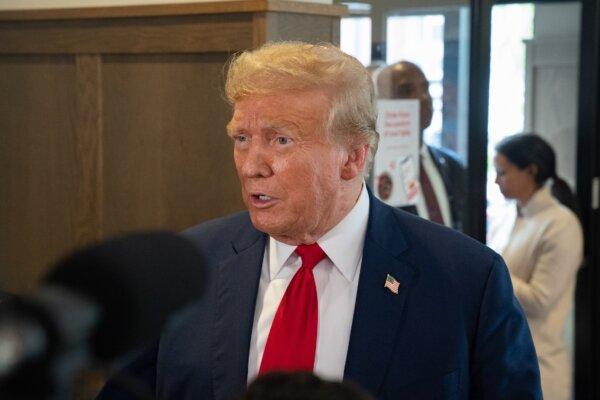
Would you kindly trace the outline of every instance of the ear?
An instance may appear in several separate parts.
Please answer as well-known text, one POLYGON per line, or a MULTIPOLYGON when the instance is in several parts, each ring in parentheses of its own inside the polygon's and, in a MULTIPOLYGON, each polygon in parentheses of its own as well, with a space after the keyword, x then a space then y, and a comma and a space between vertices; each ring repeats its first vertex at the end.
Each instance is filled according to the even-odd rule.
POLYGON ((351 180, 355 178, 360 175, 363 176, 366 165, 369 146, 365 144, 366 145, 360 145, 354 146, 350 145, 347 151, 344 162, 341 169, 341 178, 345 180, 351 180))
POLYGON ((526 168, 528 172, 534 179, 536 178, 539 171, 538 166, 535 164, 530 164, 530 165, 526 167, 526 168))

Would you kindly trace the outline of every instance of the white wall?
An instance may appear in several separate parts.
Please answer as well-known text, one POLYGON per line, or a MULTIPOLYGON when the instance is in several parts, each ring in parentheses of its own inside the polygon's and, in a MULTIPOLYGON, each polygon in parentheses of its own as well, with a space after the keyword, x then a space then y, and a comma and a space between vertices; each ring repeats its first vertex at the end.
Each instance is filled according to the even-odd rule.
POLYGON ((578 100, 579 40, 581 7, 580 3, 559 3, 557 4, 537 4, 535 14, 535 39, 527 43, 526 110, 525 130, 537 132, 551 143, 557 155, 558 173, 574 188, 576 184, 577 150, 577 120, 578 100))

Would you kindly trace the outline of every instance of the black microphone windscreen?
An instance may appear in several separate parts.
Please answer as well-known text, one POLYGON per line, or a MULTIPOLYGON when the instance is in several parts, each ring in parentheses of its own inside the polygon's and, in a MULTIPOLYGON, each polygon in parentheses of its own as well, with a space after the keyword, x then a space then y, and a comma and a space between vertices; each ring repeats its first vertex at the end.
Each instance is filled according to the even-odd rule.
POLYGON ((101 311, 100 322, 91 337, 91 350, 95 357, 101 360, 109 360, 138 345, 153 336, 157 336, 167 317, 200 295, 203 288, 203 273, 204 263, 195 246, 186 239, 176 234, 164 232, 149 232, 117 238, 77 252, 58 264, 45 279, 47 283, 67 288, 99 305, 101 311))

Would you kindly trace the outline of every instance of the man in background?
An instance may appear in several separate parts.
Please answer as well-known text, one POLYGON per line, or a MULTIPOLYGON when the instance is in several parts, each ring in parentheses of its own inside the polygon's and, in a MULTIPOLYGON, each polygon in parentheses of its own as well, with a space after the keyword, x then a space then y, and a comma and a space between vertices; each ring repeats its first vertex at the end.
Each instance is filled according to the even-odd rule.
POLYGON ((429 90, 429 83, 423 72, 416 64, 406 61, 401 61, 383 68, 376 74, 378 99, 414 99, 419 101, 420 117, 420 184, 422 193, 415 206, 409 206, 404 209, 434 222, 461 230, 463 225, 465 201, 465 170, 457 154, 445 149, 428 145, 423 140, 423 132, 431 124, 433 112, 432 99, 429 90))
MULTIPOLYGON (((536 356, 524 315, 513 295, 507 270, 501 258, 483 245, 459 233, 388 206, 375 199, 365 185, 364 175, 377 147, 375 96, 372 80, 361 63, 331 45, 287 42, 270 44, 238 55, 230 64, 225 90, 234 114, 226 129, 233 145, 233 157, 247 211, 201 224, 184 232, 206 258, 206 293, 194 306, 179 314, 156 343, 129 364, 125 371, 148 386, 157 399, 226 399, 244 391, 247 383, 270 371, 310 371, 328 380, 350 380, 378 398, 443 399, 541 399, 536 356)), ((133 399, 114 379, 103 389, 100 399, 133 399)))

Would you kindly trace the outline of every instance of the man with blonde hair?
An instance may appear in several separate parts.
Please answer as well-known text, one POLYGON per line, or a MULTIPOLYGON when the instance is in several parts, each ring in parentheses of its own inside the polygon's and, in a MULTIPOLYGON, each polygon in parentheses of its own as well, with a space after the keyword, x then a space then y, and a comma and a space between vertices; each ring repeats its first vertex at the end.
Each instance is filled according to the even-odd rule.
MULTIPOLYGON (((540 399, 537 360, 525 318, 514 297, 506 268, 500 257, 486 247, 454 231, 387 206, 375 199, 365 185, 364 174, 377 146, 373 83, 362 64, 330 44, 274 43, 236 56, 229 66, 225 92, 235 111, 226 129, 233 142, 233 157, 247 211, 202 224, 185 232, 207 259, 207 289, 203 298, 176 318, 153 347, 146 350, 125 369, 148 384, 155 399, 226 399, 243 391, 248 381, 271 371, 311 371, 327 379, 354 381, 378 398, 438 399, 540 399)), ((133 399, 116 381, 110 382, 99 397, 103 399, 133 399)))

